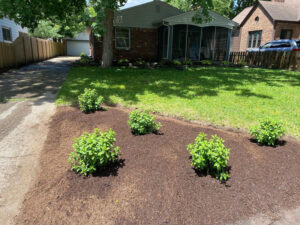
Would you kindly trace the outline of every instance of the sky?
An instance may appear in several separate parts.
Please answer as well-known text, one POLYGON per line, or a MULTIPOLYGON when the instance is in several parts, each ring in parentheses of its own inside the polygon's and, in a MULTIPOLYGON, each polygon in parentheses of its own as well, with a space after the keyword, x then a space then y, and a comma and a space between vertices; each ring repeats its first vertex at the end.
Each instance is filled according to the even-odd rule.
POLYGON ((124 7, 122 7, 122 9, 132 7, 136 5, 142 4, 144 3, 154 1, 152 0, 128 0, 128 1, 124 7))

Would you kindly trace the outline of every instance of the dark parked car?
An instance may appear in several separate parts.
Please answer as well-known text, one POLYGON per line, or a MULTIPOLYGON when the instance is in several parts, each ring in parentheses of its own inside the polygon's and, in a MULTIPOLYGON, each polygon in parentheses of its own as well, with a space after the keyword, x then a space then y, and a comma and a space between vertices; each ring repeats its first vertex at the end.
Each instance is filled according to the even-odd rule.
POLYGON ((300 38, 297 42, 297 40, 276 40, 269 42, 258 48, 250 49, 247 51, 252 52, 260 52, 279 51, 298 51, 300 47, 299 46, 300 38))

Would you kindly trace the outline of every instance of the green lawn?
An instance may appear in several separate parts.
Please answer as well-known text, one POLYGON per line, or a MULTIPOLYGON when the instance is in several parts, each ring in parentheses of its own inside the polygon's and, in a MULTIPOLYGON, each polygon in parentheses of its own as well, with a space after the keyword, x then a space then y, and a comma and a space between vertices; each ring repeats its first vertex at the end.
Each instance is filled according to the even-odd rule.
POLYGON ((230 68, 214 67, 190 69, 182 71, 171 69, 144 70, 136 69, 102 69, 94 67, 73 67, 59 93, 57 101, 58 104, 70 104, 75 102, 78 95, 87 87, 96 88, 109 104, 117 103, 129 107, 135 107, 169 115, 184 117, 189 120, 199 120, 218 125, 234 127, 247 128, 257 123, 260 118, 272 117, 280 120, 285 124, 289 134, 300 137, 300 73, 275 70, 243 68, 230 68))

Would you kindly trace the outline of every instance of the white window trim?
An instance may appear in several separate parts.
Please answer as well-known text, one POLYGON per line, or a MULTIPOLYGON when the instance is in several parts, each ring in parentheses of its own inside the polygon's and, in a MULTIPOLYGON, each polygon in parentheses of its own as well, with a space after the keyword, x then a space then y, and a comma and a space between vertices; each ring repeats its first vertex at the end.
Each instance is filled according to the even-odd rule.
POLYGON ((9 27, 5 26, 1 26, 1 29, 3 42, 8 43, 12 43, 13 41, 12 33, 12 29, 9 27), (9 30, 10 32, 10 34, 11 40, 4 40, 4 37, 3 28, 9 30))
POLYGON ((131 29, 127 27, 115 27, 115 49, 120 50, 130 50, 131 48, 131 29), (117 44, 117 29, 128 29, 129 33, 129 47, 118 47, 117 44))

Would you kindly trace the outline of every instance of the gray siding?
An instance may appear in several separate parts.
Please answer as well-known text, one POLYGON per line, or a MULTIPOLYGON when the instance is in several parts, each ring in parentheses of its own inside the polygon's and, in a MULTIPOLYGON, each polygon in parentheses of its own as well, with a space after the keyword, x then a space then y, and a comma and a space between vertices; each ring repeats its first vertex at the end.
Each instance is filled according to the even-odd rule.
POLYGON ((155 28, 162 24, 162 20, 169 17, 181 14, 182 11, 164 2, 158 1, 154 1, 147 3, 115 12, 115 16, 114 25, 116 26, 125 27, 148 28, 155 28))
POLYGON ((0 42, 4 42, 3 41, 2 27, 6 27, 11 29, 12 37, 12 41, 13 41, 19 36, 19 32, 28 33, 28 32, 27 28, 23 28, 19 25, 17 24, 13 21, 6 18, 2 18, 1 20, 0 18, 0 42))

